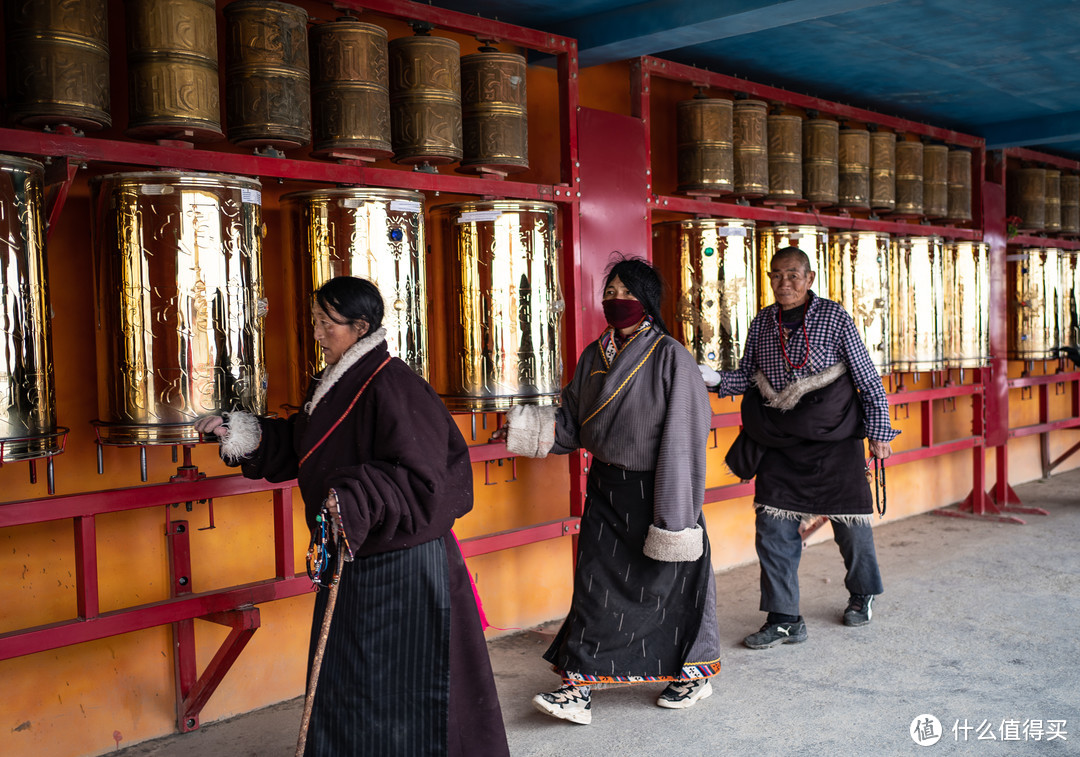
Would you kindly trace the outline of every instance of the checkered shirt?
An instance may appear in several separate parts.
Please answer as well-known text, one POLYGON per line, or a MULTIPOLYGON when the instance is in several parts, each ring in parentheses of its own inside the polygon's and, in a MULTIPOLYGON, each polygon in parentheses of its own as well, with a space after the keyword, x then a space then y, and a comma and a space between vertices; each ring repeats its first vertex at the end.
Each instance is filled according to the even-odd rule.
POLYGON ((751 323, 743 355, 737 370, 720 372, 721 380, 715 391, 721 396, 742 394, 751 384, 754 375, 760 369, 773 387, 778 392, 795 379, 815 374, 839 362, 846 364, 858 391, 863 406, 868 439, 888 442, 900 433, 891 427, 887 398, 880 376, 848 313, 839 303, 816 296, 811 290, 805 316, 806 338, 801 327, 794 330, 786 343, 787 361, 781 349, 777 323, 779 305, 775 303, 761 310, 751 323), (802 367, 792 370, 788 365, 799 366, 806 355, 806 339, 809 339, 809 358, 802 367))

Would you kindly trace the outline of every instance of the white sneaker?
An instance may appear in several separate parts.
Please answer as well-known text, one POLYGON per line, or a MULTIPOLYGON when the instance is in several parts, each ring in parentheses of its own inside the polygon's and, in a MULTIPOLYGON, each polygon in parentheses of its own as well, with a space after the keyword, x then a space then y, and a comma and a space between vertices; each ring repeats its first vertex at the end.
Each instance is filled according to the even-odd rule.
POLYGON ((537 694, 532 700, 535 707, 542 712, 557 718, 580 724, 591 724, 591 692, 589 686, 580 686, 566 685, 552 692, 537 694))
POLYGON ((662 708, 677 709, 689 708, 694 705, 697 701, 708 697, 713 693, 710 679, 694 679, 685 681, 678 681, 670 683, 657 700, 656 704, 662 708))

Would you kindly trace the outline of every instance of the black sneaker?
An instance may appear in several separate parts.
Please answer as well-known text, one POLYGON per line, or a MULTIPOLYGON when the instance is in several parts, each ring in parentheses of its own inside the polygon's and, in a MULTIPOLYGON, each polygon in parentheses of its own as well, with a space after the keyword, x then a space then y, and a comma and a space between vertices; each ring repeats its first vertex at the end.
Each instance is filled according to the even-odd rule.
POLYGON ((538 710, 554 717, 581 724, 591 724, 591 692, 589 686, 580 686, 566 685, 552 692, 538 694, 531 700, 538 710))
POLYGON ((868 624, 871 620, 872 616, 872 606, 874 599, 874 595, 851 595, 847 606, 843 615, 843 621, 846 626, 860 626, 868 624))
POLYGON ((675 709, 681 709, 691 707, 699 700, 709 697, 712 693, 712 686, 708 678, 679 681, 675 681, 669 684, 657 699, 656 704, 662 708, 675 709))
POLYGON ((752 649, 765 649, 781 644, 787 644, 800 643, 806 641, 808 637, 804 620, 793 622, 769 624, 767 621, 758 632, 748 635, 744 640, 744 645, 752 649))

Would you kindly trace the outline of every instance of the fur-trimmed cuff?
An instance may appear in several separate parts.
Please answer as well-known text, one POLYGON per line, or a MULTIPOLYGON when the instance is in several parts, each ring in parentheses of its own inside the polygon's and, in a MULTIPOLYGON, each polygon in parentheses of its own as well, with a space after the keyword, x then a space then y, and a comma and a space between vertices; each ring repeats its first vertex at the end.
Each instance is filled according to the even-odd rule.
POLYGON ((221 440, 219 453, 222 458, 235 463, 244 458, 248 457, 257 450, 261 441, 261 425, 256 417, 248 413, 239 410, 223 414, 230 432, 221 440))
POLYGON ((703 555, 703 540, 704 530, 699 526, 678 531, 670 531, 658 528, 654 525, 650 525, 643 549, 644 554, 651 559, 664 562, 678 562, 695 561, 703 555))
POLYGON ((524 405, 515 405, 509 409, 506 416, 507 428, 507 450, 515 454, 535 458, 544 458, 554 445, 555 416, 557 408, 548 406, 524 405))

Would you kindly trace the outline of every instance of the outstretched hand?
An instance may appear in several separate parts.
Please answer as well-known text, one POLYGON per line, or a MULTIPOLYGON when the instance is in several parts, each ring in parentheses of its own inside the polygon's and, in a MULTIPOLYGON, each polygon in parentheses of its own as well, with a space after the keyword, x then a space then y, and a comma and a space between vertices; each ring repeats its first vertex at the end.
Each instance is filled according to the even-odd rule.
POLYGON ((195 421, 194 426, 195 430, 201 434, 208 435, 212 434, 217 436, 220 440, 227 437, 229 433, 229 428, 223 416, 219 415, 207 415, 201 417, 195 421))
POLYGON ((493 443, 506 440, 508 433, 508 426, 504 425, 495 430, 489 437, 488 443, 493 443))
POLYGON ((703 364, 699 364, 698 366, 703 380, 707 387, 714 387, 720 384, 721 378, 720 374, 707 365, 703 364))

